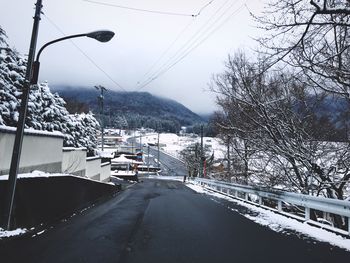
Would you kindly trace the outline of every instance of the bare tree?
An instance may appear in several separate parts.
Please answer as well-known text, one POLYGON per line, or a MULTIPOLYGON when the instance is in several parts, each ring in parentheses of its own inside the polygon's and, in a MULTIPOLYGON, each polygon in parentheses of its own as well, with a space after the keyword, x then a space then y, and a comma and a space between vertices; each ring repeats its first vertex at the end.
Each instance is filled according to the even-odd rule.
POLYGON ((349 31, 350 23, 349 19, 350 9, 349 1, 343 0, 305 1, 307 0, 284 0, 280 1, 272 1, 268 6, 263 17, 255 17, 261 28, 265 29, 269 34, 263 38, 259 39, 261 46, 265 48, 266 55, 269 59, 270 66, 274 65, 279 62, 287 63, 289 65, 298 69, 298 73, 304 78, 306 76, 309 84, 316 88, 321 89, 330 93, 339 94, 350 100, 350 54, 349 50, 350 44, 349 31))
POLYGON ((244 54, 239 53, 234 56, 230 56, 226 65, 226 71, 216 76, 211 88, 217 95, 217 102, 222 111, 217 120, 217 124, 221 130, 248 143, 250 150, 254 150, 247 160, 250 164, 249 171, 254 174, 257 182, 270 186, 277 186, 305 193, 321 194, 329 197, 343 199, 344 193, 349 180, 348 166, 349 158, 347 143, 343 144, 320 141, 314 136, 312 123, 315 104, 319 103, 323 97, 316 93, 311 94, 319 97, 313 102, 309 99, 312 90, 299 79, 295 79, 292 74, 281 71, 277 74, 265 69, 269 65, 264 64, 264 60, 253 62, 249 61, 244 54))

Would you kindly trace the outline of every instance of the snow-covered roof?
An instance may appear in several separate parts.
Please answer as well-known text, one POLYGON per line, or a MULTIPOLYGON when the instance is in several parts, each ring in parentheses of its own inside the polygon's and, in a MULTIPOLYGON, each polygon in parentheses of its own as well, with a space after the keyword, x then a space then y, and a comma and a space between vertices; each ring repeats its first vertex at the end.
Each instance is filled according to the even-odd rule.
POLYGON ((76 148, 74 147, 64 147, 62 148, 64 152, 73 151, 87 151, 87 148, 83 147, 76 148))
POLYGON ((110 161, 113 163, 129 164, 127 163, 135 164, 143 164, 143 162, 133 160, 126 158, 124 154, 122 154, 122 155, 116 158, 114 158, 110 161))

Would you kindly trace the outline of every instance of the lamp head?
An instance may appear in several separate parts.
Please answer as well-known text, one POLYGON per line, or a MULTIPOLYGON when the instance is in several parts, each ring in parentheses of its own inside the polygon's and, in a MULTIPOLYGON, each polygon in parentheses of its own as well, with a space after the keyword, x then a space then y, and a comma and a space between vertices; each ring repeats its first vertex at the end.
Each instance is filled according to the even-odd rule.
POLYGON ((107 30, 99 30, 101 31, 97 31, 91 32, 86 34, 87 37, 95 39, 101 42, 107 42, 111 40, 115 34, 114 32, 107 30))

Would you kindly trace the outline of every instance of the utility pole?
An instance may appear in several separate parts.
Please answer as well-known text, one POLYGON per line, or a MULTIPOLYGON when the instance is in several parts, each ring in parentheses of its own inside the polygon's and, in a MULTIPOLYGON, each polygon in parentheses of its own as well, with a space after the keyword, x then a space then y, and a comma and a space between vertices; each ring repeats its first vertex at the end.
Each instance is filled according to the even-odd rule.
POLYGON ((158 164, 157 165, 159 169, 160 165, 160 148, 159 139, 160 135, 158 131, 158 138, 157 142, 158 150, 158 154, 157 159, 158 157, 157 161, 158 159, 158 164))
POLYGON ((134 129, 130 129, 131 141, 131 153, 134 154, 134 142, 135 140, 134 135, 135 137, 134 129))
POLYGON ((112 128, 111 119, 111 108, 110 107, 108 108, 109 112, 109 128, 112 128))
POLYGON ((149 171, 150 161, 149 156, 150 152, 150 148, 149 144, 147 148, 148 150, 148 154, 147 161, 148 159, 147 165, 148 175, 149 177, 149 171))
POLYGON ((227 153, 228 169, 228 176, 230 176, 231 168, 230 152, 230 146, 231 138, 232 137, 228 136, 227 141, 227 153))
POLYGON ((8 182, 8 187, 4 219, 4 225, 8 231, 11 229, 11 221, 17 178, 19 167, 20 158, 22 146, 26 115, 30 89, 31 84, 37 84, 32 82, 32 73, 33 65, 36 49, 41 11, 42 9, 42 0, 37 0, 32 31, 30 46, 28 54, 28 58, 25 79, 21 99, 21 103, 19 111, 19 118, 16 131, 15 139, 10 167, 8 182))
POLYGON ((101 139, 102 151, 104 151, 104 91, 108 90, 104 87, 100 85, 99 86, 95 86, 95 88, 101 92, 99 97, 98 98, 100 106, 100 112, 101 130, 101 139))
POLYGON ((132 142, 132 154, 136 153, 136 146, 137 148, 136 141, 135 132, 135 128, 133 128, 133 135, 132 139, 133 137, 132 142))
POLYGON ((203 125, 201 125, 201 143, 200 148, 201 146, 200 151, 200 172, 199 170, 200 174, 200 177, 203 177, 204 157, 203 142, 203 125))
POLYGON ((143 148, 142 145, 142 135, 140 131, 140 147, 141 153, 143 148))

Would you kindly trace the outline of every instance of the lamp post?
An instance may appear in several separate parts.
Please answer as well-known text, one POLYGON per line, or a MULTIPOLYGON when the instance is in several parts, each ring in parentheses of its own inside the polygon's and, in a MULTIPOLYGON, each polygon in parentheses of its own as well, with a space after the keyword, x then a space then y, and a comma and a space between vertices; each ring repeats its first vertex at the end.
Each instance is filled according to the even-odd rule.
POLYGON ((42 4, 42 0, 37 0, 36 5, 35 13, 30 45, 24 83, 21 98, 21 103, 19 111, 19 118, 17 126, 15 139, 12 156, 7 187, 8 187, 4 217, 3 220, 4 227, 8 230, 10 230, 11 224, 11 217, 14 198, 17 176, 19 165, 19 159, 21 152, 25 122, 28 100, 29 95, 29 91, 31 83, 32 69, 37 41, 42 4))
POLYGON ((21 103, 19 111, 19 118, 16 131, 15 139, 11 161, 8 181, 5 211, 3 224, 7 230, 11 230, 11 221, 16 185, 23 139, 26 115, 29 96, 30 86, 36 84, 38 79, 40 62, 39 61, 40 55, 44 48, 54 43, 72 38, 81 37, 88 37, 93 38, 101 42, 108 42, 114 35, 114 33, 110 31, 97 31, 89 33, 73 35, 57 39, 47 43, 40 49, 36 58, 36 61, 34 62, 38 33, 42 4, 42 0, 37 0, 30 46, 28 57, 25 79, 21 99, 21 103))

